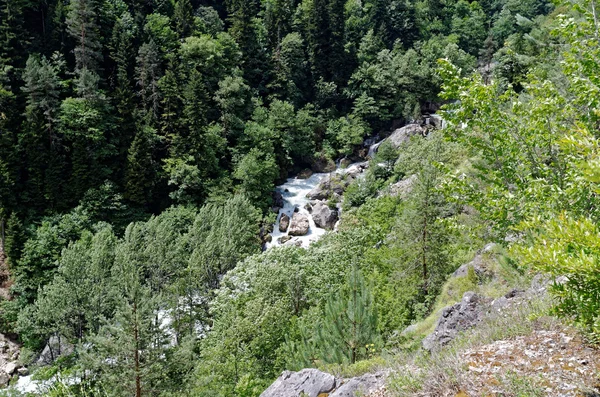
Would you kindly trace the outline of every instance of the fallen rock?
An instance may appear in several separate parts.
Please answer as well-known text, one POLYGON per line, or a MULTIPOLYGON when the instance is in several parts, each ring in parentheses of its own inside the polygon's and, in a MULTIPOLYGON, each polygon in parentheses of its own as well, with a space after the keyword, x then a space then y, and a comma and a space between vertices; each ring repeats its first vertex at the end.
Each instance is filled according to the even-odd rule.
POLYGON ((29 372, 28 368, 24 367, 22 367, 17 369, 17 372, 19 376, 26 376, 30 373, 29 372))
POLYGON ((284 213, 282 213, 279 222, 279 231, 282 232, 286 232, 289 226, 290 219, 288 215, 284 213))
POLYGON ((294 213, 291 220, 288 233, 291 236, 302 236, 307 234, 309 229, 309 220, 307 215, 302 214, 298 213, 294 213))
POLYGON ((424 349, 431 351, 447 344, 455 338, 459 332, 463 331, 472 327, 479 323, 487 311, 489 306, 489 300, 480 295, 470 291, 464 294, 461 302, 443 309, 434 331, 423 340, 422 345, 424 349))
POLYGON ((334 209, 329 208, 329 206, 322 201, 318 201, 312 208, 311 214, 316 226, 329 230, 333 229, 338 219, 338 211, 334 209))
POLYGON ((56 336, 52 336, 43 350, 36 364, 43 365, 49 365, 53 363, 58 357, 68 355, 74 352, 74 346, 68 342, 65 337, 56 336))
POLYGON ((364 396, 376 391, 384 387, 388 373, 384 372, 379 372, 374 374, 367 374, 347 380, 343 381, 343 384, 336 389, 329 397, 349 397, 364 396))
POLYGON ((331 392, 336 387, 336 381, 333 375, 328 374, 315 369, 304 369, 298 372, 284 371, 281 375, 268 389, 261 393, 260 397, 299 397, 303 395, 310 397, 318 397, 325 393, 331 392))

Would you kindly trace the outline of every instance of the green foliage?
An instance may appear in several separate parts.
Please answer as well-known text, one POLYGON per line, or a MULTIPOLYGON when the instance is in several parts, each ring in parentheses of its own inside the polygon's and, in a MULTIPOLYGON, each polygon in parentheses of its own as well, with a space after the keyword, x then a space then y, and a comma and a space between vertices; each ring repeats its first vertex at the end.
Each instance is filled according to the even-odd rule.
POLYGON ((324 315, 317 329, 315 344, 319 350, 319 359, 327 363, 353 363, 367 357, 378 343, 377 326, 377 311, 375 310, 372 293, 355 265, 351 272, 346 286, 335 296, 330 297, 325 304, 324 315))

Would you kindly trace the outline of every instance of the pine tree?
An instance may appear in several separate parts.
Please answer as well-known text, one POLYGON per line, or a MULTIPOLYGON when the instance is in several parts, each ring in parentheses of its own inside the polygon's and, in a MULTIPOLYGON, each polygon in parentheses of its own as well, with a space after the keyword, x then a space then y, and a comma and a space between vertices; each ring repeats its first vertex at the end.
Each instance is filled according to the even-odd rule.
POLYGON ((134 139, 129 150, 126 173, 126 198, 138 204, 146 206, 151 202, 153 188, 156 183, 156 165, 153 156, 157 138, 156 133, 146 116, 146 120, 141 120, 134 139))
POLYGON ((136 81, 145 111, 151 114, 156 121, 159 117, 160 101, 160 92, 158 84, 162 74, 158 49, 153 40, 142 45, 139 50, 137 59, 136 74, 136 81))
POLYGON ((189 36, 191 33, 194 25, 193 10, 190 0, 178 0, 175 2, 175 6, 173 15, 172 20, 175 26, 175 30, 179 35, 182 38, 189 36))
POLYGON ((88 368, 99 372, 98 382, 116 395, 125 395, 138 397, 156 395, 156 391, 165 371, 165 352, 168 345, 168 339, 161 322, 159 302, 162 298, 157 294, 152 294, 150 288, 145 284, 143 271, 145 263, 148 259, 144 253, 144 229, 142 225, 131 224, 127 229, 122 243, 117 247, 115 261, 112 271, 112 279, 116 289, 117 302, 115 317, 93 337, 91 346, 84 354, 84 364, 88 368))
POLYGON ((102 59, 102 46, 98 29, 97 16, 97 0, 72 0, 70 4, 66 22, 68 27, 69 34, 75 39, 77 44, 75 48, 76 72, 80 74, 82 70, 87 70, 93 72, 97 72, 99 64, 102 59))

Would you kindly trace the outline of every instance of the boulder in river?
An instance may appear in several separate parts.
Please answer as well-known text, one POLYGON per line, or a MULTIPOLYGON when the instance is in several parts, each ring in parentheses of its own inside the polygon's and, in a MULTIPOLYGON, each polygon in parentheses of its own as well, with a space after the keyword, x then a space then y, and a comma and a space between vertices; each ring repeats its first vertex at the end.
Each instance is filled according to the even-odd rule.
POLYGON ((318 227, 326 229, 331 230, 333 229, 338 219, 338 211, 335 209, 331 209, 325 202, 319 201, 312 207, 312 216, 315 223, 318 227))
POLYGON ((288 234, 291 236, 303 236, 307 234, 309 229, 309 220, 307 215, 295 212, 292 217, 289 228, 288 234))
POLYGON ((283 244, 289 241, 292 237, 288 235, 286 235, 278 238, 277 240, 279 244, 283 244))
POLYGON ((279 228, 280 232, 286 232, 289 226, 290 219, 288 215, 282 212, 279 223, 279 228))

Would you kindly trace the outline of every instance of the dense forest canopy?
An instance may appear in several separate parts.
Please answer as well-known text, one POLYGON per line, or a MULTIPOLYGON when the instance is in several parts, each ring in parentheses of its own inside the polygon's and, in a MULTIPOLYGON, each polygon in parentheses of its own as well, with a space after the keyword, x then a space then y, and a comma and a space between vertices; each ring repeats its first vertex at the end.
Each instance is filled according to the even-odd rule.
MULTIPOLYGON (((560 313, 570 315, 592 335, 598 335, 598 290, 585 289, 597 281, 597 240, 597 182, 598 26, 593 3, 553 4, 542 0, 135 0, 0 0, 0 222, 5 264, 11 273, 2 280, 11 297, 0 302, 0 330, 23 345, 22 360, 31 362, 51 339, 60 337, 75 349, 54 363, 51 371, 82 378, 80 384, 52 390, 55 396, 258 396, 284 369, 352 364, 404 348, 403 328, 430 315, 449 275, 488 241, 510 245, 511 271, 541 270, 553 275, 572 274, 566 286, 557 289, 560 313), (271 210, 275 185, 304 169, 332 171, 339 160, 365 160, 365 139, 387 136, 394 127, 421 122, 422 115, 442 110, 444 130, 431 128, 396 147, 384 141, 362 176, 348 183, 342 196, 329 195, 327 206, 343 209, 340 227, 306 249, 287 246, 260 252, 266 232, 276 219, 271 210), (410 181, 410 195, 389 194, 391 184, 410 181)), ((465 283, 478 283, 472 273, 465 283)))

